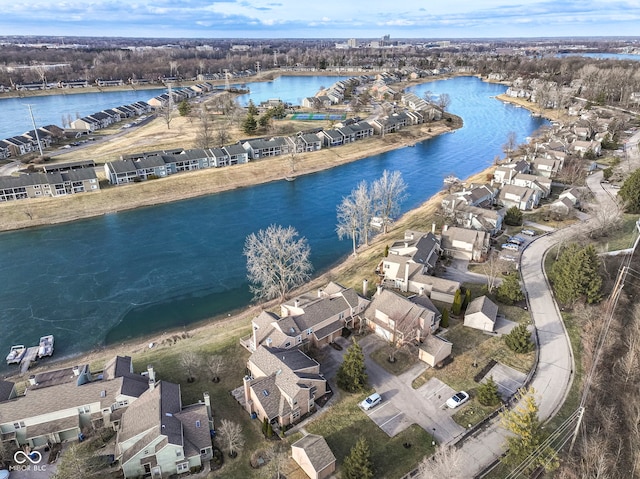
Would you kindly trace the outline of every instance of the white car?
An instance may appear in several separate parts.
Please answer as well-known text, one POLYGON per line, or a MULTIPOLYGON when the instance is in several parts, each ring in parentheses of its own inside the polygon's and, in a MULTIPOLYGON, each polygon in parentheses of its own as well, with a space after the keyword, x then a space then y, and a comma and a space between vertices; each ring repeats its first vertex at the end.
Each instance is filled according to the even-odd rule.
POLYGON ((519 251, 519 247, 517 244, 511 243, 506 243, 501 245, 501 247, 504 251, 504 249, 514 251, 519 251))
POLYGON ((451 408, 452 409, 457 407, 461 405, 466 402, 469 398, 469 394, 464 391, 460 391, 455 394, 450 398, 448 399, 446 403, 447 407, 451 408))
POLYGON ((537 233, 533 230, 529 229, 524 229, 520 232, 523 234, 530 236, 535 236, 536 234, 537 233))
POLYGON ((382 400, 381 396, 377 393, 373 393, 360 403, 360 407, 364 410, 368 410, 372 408, 381 402, 382 400))

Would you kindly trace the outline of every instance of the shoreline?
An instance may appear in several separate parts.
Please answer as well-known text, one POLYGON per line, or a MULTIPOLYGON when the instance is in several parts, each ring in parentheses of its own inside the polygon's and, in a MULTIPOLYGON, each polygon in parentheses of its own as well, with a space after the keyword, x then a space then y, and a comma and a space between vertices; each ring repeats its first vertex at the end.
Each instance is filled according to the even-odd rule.
MULTIPOLYGON (((4 218, 0 227, 1 232, 41 226, 48 226, 97 217, 120 212, 199 197, 284 179, 289 173, 289 155, 282 155, 235 166, 195 171, 143 182, 108 187, 97 192, 51 198, 24 199, 0 204, 0 214, 4 218)), ((425 141, 439 135, 453 131, 462 126, 462 119, 451 114, 455 120, 449 124, 446 120, 414 126, 385 137, 376 137, 342 146, 299 155, 296 161, 296 176, 310 174, 425 141)))

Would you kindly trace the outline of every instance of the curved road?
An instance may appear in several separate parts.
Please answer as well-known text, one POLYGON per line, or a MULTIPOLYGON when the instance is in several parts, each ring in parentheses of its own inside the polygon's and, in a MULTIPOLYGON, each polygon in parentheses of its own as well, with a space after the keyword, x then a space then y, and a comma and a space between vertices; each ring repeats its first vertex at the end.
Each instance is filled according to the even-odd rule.
MULTIPOLYGON (((558 231, 537 238, 528 245, 521 255, 520 269, 525 291, 527 295, 532 319, 537 331, 539 346, 539 362, 530 384, 535 389, 540 419, 544 421, 556 414, 564 402, 573 380, 574 361, 570 342, 560 312, 551 292, 543 267, 544 257, 553 245, 587 234, 592 229, 597 219, 591 218, 558 231)), ((495 418, 485 429, 474 436, 465 439, 460 449, 464 458, 463 477, 475 477, 501 456, 507 432, 499 424, 499 419, 495 418)), ((618 207, 615 197, 615 189, 611 190, 608 185, 601 184, 602 172, 598 171, 587 178, 587 185, 593 194, 598 208, 607 211, 615 211, 618 207)))

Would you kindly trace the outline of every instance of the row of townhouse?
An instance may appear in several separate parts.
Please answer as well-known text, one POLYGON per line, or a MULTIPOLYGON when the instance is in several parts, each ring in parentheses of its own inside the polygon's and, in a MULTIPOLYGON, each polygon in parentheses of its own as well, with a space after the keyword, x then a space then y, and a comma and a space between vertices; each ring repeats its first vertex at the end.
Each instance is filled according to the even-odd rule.
POLYGON ((151 113, 152 109, 151 105, 143 101, 139 101, 128 105, 123 105, 110 109, 103 110, 72 121, 70 125, 71 129, 90 132, 108 127, 113 124, 118 123, 126 119, 151 113))
POLYGON ((181 172, 243 164, 249 161, 249 154, 241 145, 235 144, 220 148, 202 149, 191 149, 187 150, 179 149, 156 151, 127 155, 120 160, 105 163, 104 167, 106 176, 111 184, 117 185, 164 177, 181 172))
POLYGON ((56 197, 88 192, 97 192, 100 188, 94 168, 82 168, 57 172, 23 174, 19 176, 0 176, 0 201, 10 201, 31 198, 56 197))
POLYGON ((346 120, 332 129, 317 129, 299 133, 292 137, 259 138, 242 140, 238 143, 218 148, 144 152, 144 153, 128 155, 119 160, 105 163, 105 173, 111 184, 123 184, 168 176, 179 172, 228 166, 245 163, 249 161, 288 154, 294 151, 298 153, 318 151, 323 148, 340 146, 371 137, 382 131, 391 132, 396 131, 408 125, 420 123, 424 120, 419 112, 401 112, 386 118, 378 119, 371 122, 361 121, 357 118, 346 120))
POLYGON ((146 477, 167 477, 199 468, 213 457, 212 441, 213 417, 209 394, 205 392, 202 401, 183 407, 179 385, 157 379, 152 365, 142 374, 134 373, 131 358, 118 356, 107 363, 100 374, 92 373, 87 365, 39 373, 30 377, 28 387, 22 396, 11 392, 11 383, 4 381, 1 389, 11 393, 0 396, 0 439, 5 450, 13 451, 21 447, 36 449, 75 440, 107 427, 117 432, 114 458, 118 464, 125 478, 146 477))
POLYGON ((0 159, 5 159, 13 157, 18 157, 39 150, 38 143, 40 143, 40 147, 44 149, 64 138, 64 130, 54 125, 48 125, 24 133, 24 134, 0 140, 0 159))
POLYGON ((170 89, 172 90, 147 100, 147 103, 156 109, 164 107, 170 104, 176 105, 183 101, 203 94, 214 90, 217 87, 207 82, 203 82, 189 87, 170 89))

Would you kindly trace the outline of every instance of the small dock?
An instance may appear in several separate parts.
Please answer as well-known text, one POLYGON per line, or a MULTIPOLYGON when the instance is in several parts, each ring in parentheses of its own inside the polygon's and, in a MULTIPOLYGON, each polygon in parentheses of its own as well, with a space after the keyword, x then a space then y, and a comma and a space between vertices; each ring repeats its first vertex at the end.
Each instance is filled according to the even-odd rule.
POLYGON ((28 348, 21 362, 21 374, 26 373, 30 366, 32 362, 36 359, 39 348, 39 346, 33 346, 28 348))

